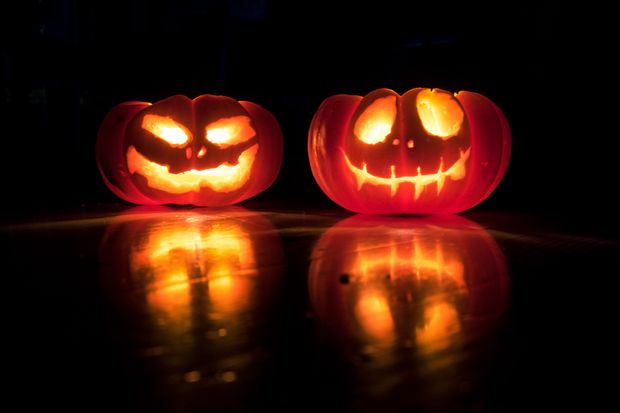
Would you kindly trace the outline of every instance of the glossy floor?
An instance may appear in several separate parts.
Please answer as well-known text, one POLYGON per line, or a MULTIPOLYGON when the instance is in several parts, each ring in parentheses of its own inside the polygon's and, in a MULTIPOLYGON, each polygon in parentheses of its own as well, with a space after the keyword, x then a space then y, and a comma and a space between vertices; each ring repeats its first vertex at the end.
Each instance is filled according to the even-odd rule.
POLYGON ((382 411, 518 411, 554 394, 548 383, 562 382, 566 354, 572 352, 565 324, 577 321, 580 314, 562 292, 583 274, 604 269, 618 249, 617 241, 568 233, 515 214, 479 213, 462 216, 407 218, 348 216, 339 210, 307 213, 277 211, 133 208, 117 213, 89 211, 73 216, 11 224, 2 228, 11 280, 17 280, 17 287, 6 290, 12 310, 11 361, 18 389, 31 396, 19 399, 23 407, 62 406, 65 411, 167 411, 178 412, 279 410, 382 411))

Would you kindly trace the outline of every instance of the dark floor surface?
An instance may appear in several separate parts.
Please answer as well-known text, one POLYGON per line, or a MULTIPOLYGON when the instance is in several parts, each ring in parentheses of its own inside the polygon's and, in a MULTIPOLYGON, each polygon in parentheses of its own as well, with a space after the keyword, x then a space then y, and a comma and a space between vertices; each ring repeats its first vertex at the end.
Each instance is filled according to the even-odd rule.
POLYGON ((569 406, 582 400, 591 347, 585 345, 597 335, 586 309, 596 304, 590 297, 591 286, 604 285, 613 274, 620 244, 602 231, 586 231, 527 214, 475 211, 460 216, 403 218, 351 216, 340 210, 298 211, 232 208, 219 211, 183 208, 127 208, 118 205, 84 208, 80 211, 4 224, 0 230, 5 252, 5 309, 6 375, 11 378, 10 394, 18 403, 18 411, 203 412, 236 411, 427 411, 432 412, 555 411, 561 401, 569 406))

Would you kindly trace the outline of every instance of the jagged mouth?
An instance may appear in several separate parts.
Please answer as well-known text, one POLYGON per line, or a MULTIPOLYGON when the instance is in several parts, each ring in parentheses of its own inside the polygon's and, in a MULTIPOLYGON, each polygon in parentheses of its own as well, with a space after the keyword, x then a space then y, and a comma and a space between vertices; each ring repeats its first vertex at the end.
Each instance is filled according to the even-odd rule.
POLYGON ((159 164, 149 160, 133 146, 129 147, 127 153, 127 163, 130 174, 136 173, 146 178, 148 187, 170 193, 177 194, 200 190, 205 187, 217 192, 229 192, 239 189, 249 180, 250 174, 258 148, 258 144, 254 144, 240 154, 237 164, 224 163, 214 168, 199 170, 193 169, 177 173, 170 173, 169 166, 159 164))
POLYGON ((443 190, 446 178, 456 181, 464 178, 466 174, 466 163, 470 155, 470 148, 464 151, 460 151, 459 159, 452 164, 447 170, 443 170, 444 165, 442 159, 439 169, 436 173, 428 174, 421 174, 420 166, 417 169, 418 175, 397 177, 395 173, 395 165, 390 165, 391 177, 380 177, 372 174, 367 171, 367 164, 363 163, 361 168, 356 167, 350 160, 344 150, 342 150, 346 164, 356 178, 358 192, 366 184, 378 186, 386 186, 390 187, 390 193, 391 197, 395 196, 401 183, 410 183, 414 185, 414 199, 417 200, 428 185, 436 184, 437 194, 438 196, 443 190))

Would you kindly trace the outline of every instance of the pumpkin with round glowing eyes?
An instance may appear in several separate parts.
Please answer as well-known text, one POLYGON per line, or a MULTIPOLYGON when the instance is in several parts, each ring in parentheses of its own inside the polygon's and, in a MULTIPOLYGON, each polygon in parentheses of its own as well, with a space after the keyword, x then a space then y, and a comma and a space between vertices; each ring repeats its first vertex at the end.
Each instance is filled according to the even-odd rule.
POLYGON ((142 102, 125 102, 112 109, 101 124, 97 140, 97 162, 105 183, 116 195, 127 201, 138 204, 191 204, 205 206, 222 206, 236 203, 260 193, 271 185, 277 176, 282 160, 282 136, 278 123, 271 113, 251 102, 234 100, 225 96, 203 95, 192 100, 180 94, 153 104, 142 102))
POLYGON ((313 174, 320 187, 335 202, 353 212, 383 214, 457 213, 470 208, 484 200, 496 187, 507 169, 511 147, 511 137, 507 121, 498 107, 484 96, 470 92, 451 93, 437 89, 414 88, 401 96, 388 89, 375 90, 366 96, 335 95, 325 100, 315 115, 309 131, 308 151, 313 174))

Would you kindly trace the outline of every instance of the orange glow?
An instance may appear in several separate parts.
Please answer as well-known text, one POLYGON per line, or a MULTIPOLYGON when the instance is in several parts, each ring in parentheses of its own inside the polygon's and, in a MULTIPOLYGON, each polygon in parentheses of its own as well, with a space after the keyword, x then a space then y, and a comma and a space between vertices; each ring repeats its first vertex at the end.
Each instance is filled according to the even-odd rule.
POLYGON ((216 228, 207 234, 203 241, 204 248, 210 251, 210 259, 213 263, 209 272, 209 296, 214 308, 224 313, 233 313, 247 307, 251 285, 244 277, 248 275, 256 276, 256 265, 251 242, 247 234, 240 234, 238 230, 234 228, 222 229, 216 228))
POLYGON ((450 94, 445 92, 426 89, 418 92, 416 103, 417 111, 424 128, 428 133, 441 139, 446 140, 458 134, 464 118, 464 112, 457 100, 450 94))
POLYGON ((175 174, 169 172, 169 167, 150 161, 138 152, 134 146, 129 146, 127 154, 127 162, 130 173, 138 173, 146 178, 149 187, 175 194, 185 193, 193 191, 198 191, 203 187, 209 188, 217 192, 231 192, 239 189, 249 180, 251 171, 258 149, 258 144, 254 144, 240 154, 237 165, 225 163, 211 169, 198 170, 193 169, 175 174))
POLYGON ((394 341, 394 324, 387 299, 380 291, 364 290, 359 297, 354 309, 356 317, 362 328, 373 340, 388 343, 394 341))
POLYGON ((250 139, 257 134, 250 124, 250 119, 246 116, 233 116, 235 117, 223 118, 209 124, 206 128, 206 139, 210 142, 221 148, 223 148, 244 142, 250 139))
POLYGON ((183 147, 189 140, 190 132, 182 125, 176 122, 171 117, 148 114, 144 116, 142 123, 142 128, 153 134, 153 135, 174 147, 183 147))
POLYGON ((310 260, 308 287, 313 311, 344 353, 357 362, 361 353, 364 365, 374 371, 388 371, 414 361, 415 367, 426 374, 460 365, 463 356, 468 356, 470 346, 482 337, 489 337, 500 323, 507 304, 508 294, 507 267, 499 247, 486 231, 475 223, 453 215, 422 217, 387 217, 358 215, 343 220, 326 231, 315 245, 310 260))
POLYGON ((365 282, 373 280, 377 276, 389 274, 392 280, 400 277, 413 275, 419 280, 426 280, 430 279, 442 282, 446 282, 461 288, 465 288, 463 263, 455 255, 455 251, 445 250, 450 247, 420 237, 404 234, 399 238, 391 239, 386 243, 378 243, 372 238, 367 241, 363 240, 358 243, 356 251, 356 259, 351 267, 350 272, 356 275, 360 280, 365 282))
POLYGON ((436 183, 437 194, 439 195, 443 189, 446 178, 448 177, 453 180, 460 180, 464 178, 466 174, 466 163, 470 155, 470 147, 465 152, 461 152, 459 159, 449 168, 443 171, 443 162, 436 173, 422 175, 418 166, 418 174, 413 176, 405 176, 397 177, 395 173, 395 166, 391 164, 391 176, 387 178, 375 176, 367 171, 367 164, 364 162, 361 169, 353 165, 344 151, 343 152, 344 158, 349 170, 356 178, 358 191, 362 189, 363 185, 367 183, 376 186, 380 185, 389 186, 391 190, 390 192, 392 197, 396 194, 401 183, 412 183, 415 187, 414 199, 417 200, 428 185, 436 183))
POLYGON ((203 310, 223 315, 234 314, 244 310, 250 303, 252 283, 252 278, 256 276, 256 264, 251 240, 248 234, 237 223, 211 224, 205 219, 191 215, 187 220, 170 223, 166 225, 152 227, 143 243, 138 244, 130 251, 130 271, 135 276, 144 277, 147 282, 147 301, 154 314, 163 322, 173 323, 176 328, 187 328, 186 324, 191 322, 190 312, 192 305, 191 289, 193 283, 201 283, 207 287, 210 308, 203 310))
POLYGON ((446 302, 441 301, 427 306, 424 310, 424 326, 415 328, 416 341, 424 350, 431 351, 438 351, 447 348, 453 341, 454 336, 460 333, 462 328, 457 311, 453 305, 446 302))
POLYGON ((396 116, 397 109, 395 96, 389 96, 377 99, 367 107, 357 120, 354 127, 354 133, 356 137, 366 144, 376 144, 384 141, 391 132, 396 116))
POLYGON ((363 332, 376 343, 390 344, 396 335, 394 318, 397 314, 392 313, 399 304, 395 297, 396 289, 395 283, 422 285, 426 295, 419 297, 411 297, 415 306, 423 305, 424 323, 422 327, 415 327, 416 343, 433 351, 443 348, 451 343, 451 337, 460 331, 461 326, 456 310, 452 304, 446 301, 445 292, 451 291, 465 294, 467 290, 464 275, 464 266, 460 257, 450 246, 425 237, 403 233, 377 242, 377 238, 363 238, 357 242, 355 257, 347 271, 357 283, 358 288, 353 307, 354 315, 363 332), (390 284, 384 284, 387 278, 390 284))
POLYGON ((231 382, 262 358, 252 350, 263 345, 263 333, 270 325, 269 315, 280 293, 279 285, 283 267, 280 238, 272 223, 262 215, 239 207, 186 209, 167 207, 138 207, 126 211, 106 221, 107 227, 100 246, 99 256, 102 260, 102 287, 114 305, 125 316, 123 329, 138 339, 133 344, 138 353, 163 372, 166 381, 173 376, 175 383, 204 382, 205 378, 231 382))

